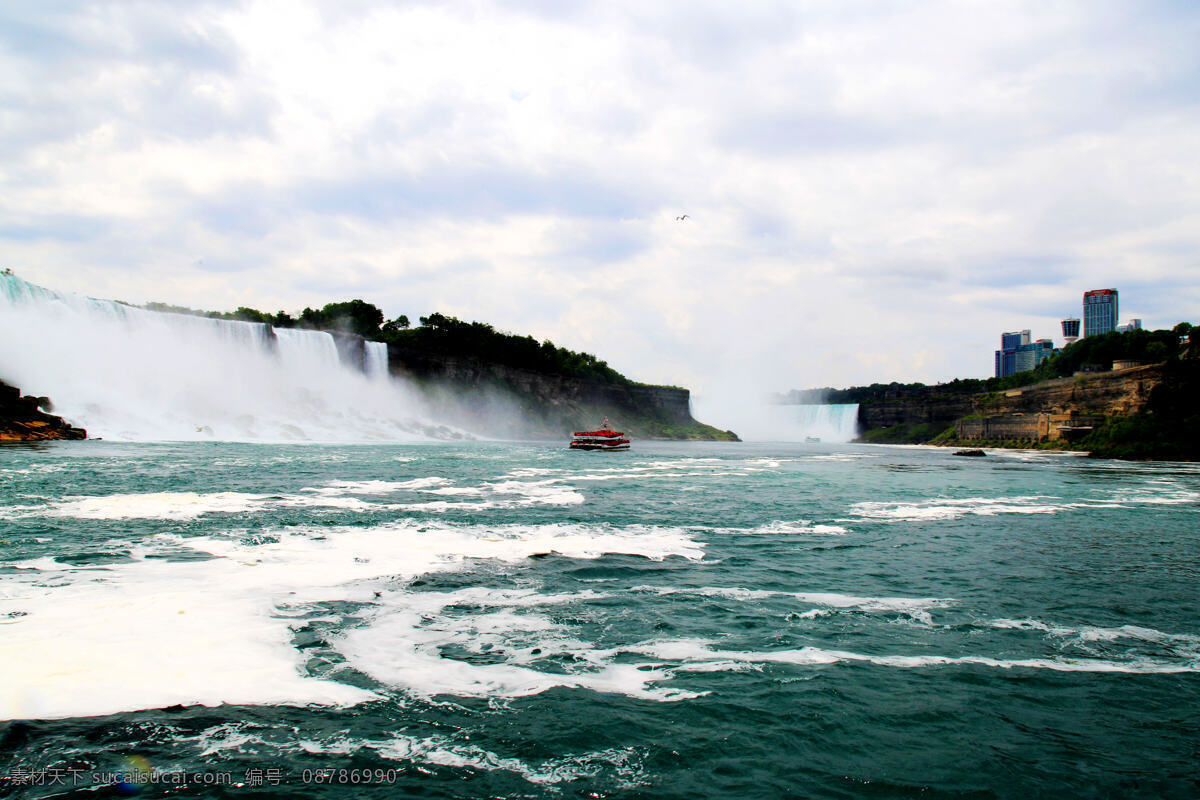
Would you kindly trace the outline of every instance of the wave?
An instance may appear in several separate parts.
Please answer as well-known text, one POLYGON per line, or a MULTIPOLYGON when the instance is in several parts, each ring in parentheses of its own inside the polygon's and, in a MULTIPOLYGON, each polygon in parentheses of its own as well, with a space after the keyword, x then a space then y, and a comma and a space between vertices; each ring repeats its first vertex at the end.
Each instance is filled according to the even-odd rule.
POLYGON ((582 504, 586 499, 578 490, 555 480, 487 482, 480 487, 452 487, 448 479, 433 476, 403 481, 334 481, 322 487, 306 487, 296 494, 270 495, 229 492, 154 492, 71 497, 41 505, 0 506, 0 519, 35 517, 57 517, 102 520, 149 519, 170 520, 189 520, 213 514, 257 513, 276 508, 306 508, 366 512, 401 510, 437 513, 455 509, 509 509, 542 505, 561 506, 582 504), (450 502, 442 500, 400 503, 366 501, 352 495, 382 496, 406 491, 434 495, 448 495, 480 498, 478 502, 450 502))
POLYGON ((1019 669, 1042 669, 1065 672, 1123 673, 1136 674, 1171 674, 1200 672, 1200 664, 1175 662, 1144 658, 1121 661, 1064 657, 1056 658, 999 659, 985 656, 901 655, 873 655, 812 647, 778 651, 754 652, 714 649, 708 640, 686 639, 654 642, 627 650, 659 659, 679 671, 717 671, 725 667, 734 668, 746 665, 782 664, 800 666, 821 666, 849 662, 867 663, 892 668, 913 669, 950 666, 981 666, 1008 670, 1019 669))

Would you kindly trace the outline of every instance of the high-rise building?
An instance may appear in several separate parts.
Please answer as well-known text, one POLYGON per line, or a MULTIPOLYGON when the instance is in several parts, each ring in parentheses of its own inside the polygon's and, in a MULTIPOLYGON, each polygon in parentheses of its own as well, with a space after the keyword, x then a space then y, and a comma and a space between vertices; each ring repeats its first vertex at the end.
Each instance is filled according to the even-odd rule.
POLYGON ((1054 348, 1052 340, 1048 339, 1040 339, 1034 342, 1021 345, 1015 355, 1015 367, 1014 372, 1021 372, 1035 369, 1041 362, 1051 356, 1054 348))
POLYGON ((1117 327, 1118 309, 1118 293, 1116 289, 1098 289, 1085 292, 1083 296, 1083 337, 1098 335, 1114 331, 1117 327))
POLYGON ((1078 340, 1080 332, 1080 320, 1077 318, 1065 318, 1061 321, 1062 335, 1067 345, 1071 344, 1078 340))
POLYGON ((1142 329, 1142 320, 1139 318, 1131 318, 1129 322, 1123 325, 1117 326, 1116 330, 1119 332, 1130 332, 1142 329))
POLYGON ((1024 330, 1017 332, 1006 332, 1001 335, 1002 345, 1000 350, 995 351, 995 377, 1002 378, 1019 372, 1031 370, 1052 354, 1054 345, 1050 339, 1040 339, 1035 342, 1031 341, 1031 330, 1024 330))

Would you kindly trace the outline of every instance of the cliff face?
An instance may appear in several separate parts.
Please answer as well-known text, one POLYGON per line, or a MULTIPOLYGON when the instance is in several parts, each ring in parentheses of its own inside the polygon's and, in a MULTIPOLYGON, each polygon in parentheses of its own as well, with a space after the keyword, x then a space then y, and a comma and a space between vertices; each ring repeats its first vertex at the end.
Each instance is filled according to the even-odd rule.
POLYGON ((972 395, 940 395, 930 394, 895 396, 876 403, 861 403, 859 409, 860 427, 864 429, 886 428, 898 425, 929 425, 948 426, 959 418, 973 413, 972 395))
POLYGON ((45 398, 21 396, 19 389, 8 385, 0 381, 0 441, 25 441, 79 439, 86 439, 86 431, 71 426, 61 418, 44 412, 41 408, 49 408, 49 401, 45 398))
POLYGON ((1161 383, 1163 375, 1163 364, 1154 365, 1047 381, 1007 392, 974 395, 974 413, 1002 414, 1033 413, 1060 414, 1098 414, 1108 416, 1128 416, 1145 410, 1153 389, 1161 383))
POLYGON ((689 391, 682 388, 601 382, 561 375, 544 374, 471 359, 431 355, 426 352, 389 344, 389 365, 392 373, 410 378, 443 415, 469 429, 482 429, 500 437, 561 439, 573 430, 596 427, 605 415, 619 428, 635 438, 737 440, 735 435, 698 422, 691 416, 689 391))
POLYGON ((1005 392, 974 394, 941 394, 935 386, 890 397, 881 402, 860 404, 860 424, 866 429, 884 428, 899 425, 920 425, 929 424, 947 427, 964 417, 977 415, 1052 414, 1097 414, 1107 416, 1126 416, 1144 411, 1152 390, 1162 381, 1162 364, 1053 380, 1005 392))

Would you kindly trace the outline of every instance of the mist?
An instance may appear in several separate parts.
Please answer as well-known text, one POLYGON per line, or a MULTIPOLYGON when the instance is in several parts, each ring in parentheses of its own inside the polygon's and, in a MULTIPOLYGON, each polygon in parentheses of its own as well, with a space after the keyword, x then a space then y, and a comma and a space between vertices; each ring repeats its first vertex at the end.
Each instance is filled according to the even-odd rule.
POLYGON ((720 428, 733 430, 745 441, 802 442, 818 439, 827 443, 842 443, 851 441, 858 436, 858 404, 828 404, 812 401, 804 403, 781 403, 775 395, 750 378, 744 376, 739 380, 729 381, 714 391, 692 396, 693 411, 696 418, 720 428))

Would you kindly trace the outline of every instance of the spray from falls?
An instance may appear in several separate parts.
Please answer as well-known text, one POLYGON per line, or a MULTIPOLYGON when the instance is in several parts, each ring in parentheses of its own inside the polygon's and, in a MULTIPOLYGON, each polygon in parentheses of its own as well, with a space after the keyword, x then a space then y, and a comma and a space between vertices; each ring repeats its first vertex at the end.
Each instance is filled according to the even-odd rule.
POLYGON ((804 439, 819 439, 824 442, 847 442, 858 436, 858 404, 800 404, 800 405, 780 405, 782 419, 787 424, 783 426, 786 431, 804 439))
POLYGON ((332 336, 322 331, 274 328, 270 325, 150 311, 118 303, 51 291, 9 275, 0 275, 0 377, 29 394, 51 396, 57 413, 98 437, 132 440, 362 441, 423 439, 438 428, 426 419, 419 398, 402 382, 388 377, 386 344, 366 342, 361 366, 343 364, 332 336))
POLYGON ((818 439, 824 443, 843 443, 853 441, 858 435, 858 404, 794 404, 748 400, 734 391, 720 396, 696 398, 700 417, 714 420, 719 426, 733 428, 744 441, 771 442, 804 442, 818 439))

